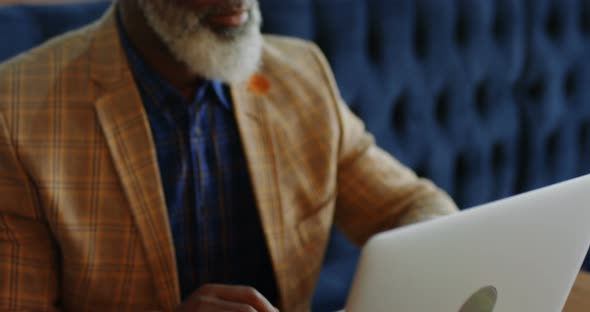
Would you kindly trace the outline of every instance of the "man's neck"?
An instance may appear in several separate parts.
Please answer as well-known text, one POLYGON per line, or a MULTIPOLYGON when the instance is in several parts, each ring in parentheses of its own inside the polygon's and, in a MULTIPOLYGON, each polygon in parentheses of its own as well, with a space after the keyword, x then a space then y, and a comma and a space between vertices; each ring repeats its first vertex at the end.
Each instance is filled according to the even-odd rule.
POLYGON ((165 44, 153 30, 149 24, 136 0, 122 0, 117 3, 117 8, 121 17, 122 25, 129 38, 129 40, 143 61, 163 79, 175 88, 190 102, 194 96, 195 83, 201 79, 198 76, 190 72, 185 64, 177 60, 170 52, 168 48, 165 44))

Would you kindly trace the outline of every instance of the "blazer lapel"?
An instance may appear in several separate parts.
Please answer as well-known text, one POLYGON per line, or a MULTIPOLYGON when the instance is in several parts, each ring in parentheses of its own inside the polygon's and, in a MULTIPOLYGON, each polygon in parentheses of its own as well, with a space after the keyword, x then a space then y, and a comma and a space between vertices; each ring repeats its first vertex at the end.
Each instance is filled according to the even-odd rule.
POLYGON ((120 44, 114 17, 114 10, 112 7, 100 23, 91 49, 91 73, 96 83, 100 86, 101 94, 95 104, 97 115, 114 163, 140 234, 147 259, 153 274, 158 298, 164 310, 172 310, 180 301, 180 297, 173 242, 169 225, 167 211, 157 162, 157 158, 148 120, 142 102, 127 64, 125 55, 120 44))
MULTIPOLYGON (((248 165, 258 209, 274 269, 282 300, 286 299, 284 291, 288 282, 285 278, 284 269, 281 265, 285 261, 284 249, 281 243, 285 241, 285 230, 278 189, 277 171, 272 134, 269 129, 264 107, 270 104, 269 99, 264 91, 246 84, 237 84, 232 86, 232 98, 241 139, 248 165)), ((257 74, 253 79, 257 80, 266 78, 257 74)))

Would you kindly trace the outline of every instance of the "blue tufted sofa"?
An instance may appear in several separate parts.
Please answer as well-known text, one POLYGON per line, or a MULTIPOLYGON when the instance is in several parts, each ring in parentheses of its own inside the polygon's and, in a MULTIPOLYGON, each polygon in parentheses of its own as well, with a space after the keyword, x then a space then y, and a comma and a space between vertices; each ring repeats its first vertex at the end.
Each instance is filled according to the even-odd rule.
MULTIPOLYGON (((317 42, 327 55, 332 65, 344 98, 356 113, 366 121, 368 129, 375 134, 378 143, 422 175, 430 178, 450 193, 463 208, 535 188, 590 172, 590 0, 260 0, 265 21, 264 31, 306 38, 317 42)), ((99 17, 108 4, 107 2, 68 5, 0 7, 0 61, 9 58, 67 30, 80 26, 99 17)), ((343 306, 359 251, 335 231, 332 236, 314 301, 314 311, 331 311, 343 306)), ((590 260, 584 266, 590 268, 590 260)))

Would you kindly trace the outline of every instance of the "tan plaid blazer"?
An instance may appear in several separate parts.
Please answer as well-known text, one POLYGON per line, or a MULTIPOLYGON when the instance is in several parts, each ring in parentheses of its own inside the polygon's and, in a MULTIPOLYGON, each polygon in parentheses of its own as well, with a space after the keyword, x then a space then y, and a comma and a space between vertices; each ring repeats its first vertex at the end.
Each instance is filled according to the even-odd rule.
MULTIPOLYGON (((180 300, 174 252, 154 146, 145 112, 120 44, 112 8, 101 20, 76 32, 69 33, 0 66, 0 309, 15 310, 126 311, 173 310, 180 300)), ((331 226, 334 222, 351 239, 360 245, 376 232, 403 224, 450 213, 456 210, 453 201, 427 181, 418 179, 414 174, 376 146, 361 122, 342 103, 327 62, 315 45, 298 40, 267 36, 262 67, 251 82, 231 86, 236 118, 240 129, 258 206, 280 293, 282 311, 306 311, 317 279, 331 226)))

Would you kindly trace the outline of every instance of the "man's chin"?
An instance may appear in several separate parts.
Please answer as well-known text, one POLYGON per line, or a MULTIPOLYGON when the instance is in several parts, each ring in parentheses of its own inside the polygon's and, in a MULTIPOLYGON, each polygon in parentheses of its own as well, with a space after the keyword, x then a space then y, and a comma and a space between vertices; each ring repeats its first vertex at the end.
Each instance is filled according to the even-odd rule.
POLYGON ((174 7, 169 7, 168 14, 162 15, 157 10, 153 3, 143 2, 144 13, 150 25, 168 47, 176 59, 187 65, 189 70, 202 78, 213 80, 218 80, 228 83, 239 83, 249 78, 258 68, 262 52, 263 40, 260 31, 261 15, 257 5, 248 11, 248 17, 243 24, 230 21, 212 23, 206 16, 199 20, 194 15, 180 9, 176 11, 174 7), (184 27, 180 25, 190 25, 184 27))
POLYGON ((193 41, 189 43, 177 45, 173 52, 179 60, 185 63, 194 74, 209 80, 218 80, 223 82, 232 84, 242 82, 246 80, 257 71, 261 60, 263 40, 261 35, 245 37, 237 37, 237 40, 219 40, 219 36, 215 35, 203 40, 203 36, 197 41, 193 41))

